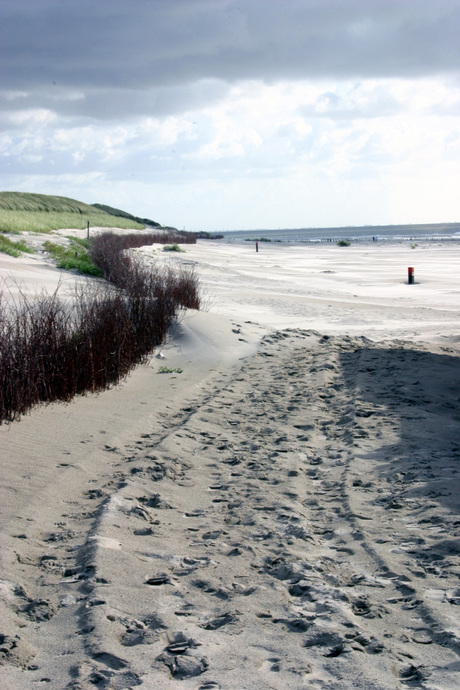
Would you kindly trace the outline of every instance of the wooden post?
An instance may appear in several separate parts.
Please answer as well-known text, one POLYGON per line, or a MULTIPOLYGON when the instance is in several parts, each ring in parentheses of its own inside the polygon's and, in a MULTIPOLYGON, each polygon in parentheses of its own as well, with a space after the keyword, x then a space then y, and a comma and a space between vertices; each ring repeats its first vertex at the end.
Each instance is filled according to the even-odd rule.
POLYGON ((408 270, 408 284, 414 284, 414 269, 413 267, 409 267, 408 270))
POLYGON ((87 238, 89 241, 89 234, 90 222, 88 219, 87 224, 87 238))

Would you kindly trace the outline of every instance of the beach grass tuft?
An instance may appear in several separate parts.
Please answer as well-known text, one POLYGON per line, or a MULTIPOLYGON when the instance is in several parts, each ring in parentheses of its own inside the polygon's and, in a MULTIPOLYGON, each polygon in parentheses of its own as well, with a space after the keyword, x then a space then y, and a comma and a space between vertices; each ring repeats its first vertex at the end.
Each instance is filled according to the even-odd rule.
POLYGON ((163 251, 172 252, 183 252, 184 250, 176 243, 172 244, 168 244, 163 247, 163 251))
POLYGON ((160 366, 157 373, 162 374, 175 373, 179 373, 179 374, 183 372, 183 369, 179 367, 175 368, 171 368, 166 366, 160 366))
POLYGON ((75 240, 71 237, 69 246, 65 246, 47 241, 43 245, 44 249, 49 253, 54 260, 58 268, 66 270, 75 270, 82 274, 97 277, 102 277, 102 270, 92 262, 89 252, 84 243, 75 240))
POLYGON ((33 253, 34 250, 23 240, 13 241, 6 237, 2 234, 0 234, 0 252, 4 253, 17 258, 23 253, 33 253))

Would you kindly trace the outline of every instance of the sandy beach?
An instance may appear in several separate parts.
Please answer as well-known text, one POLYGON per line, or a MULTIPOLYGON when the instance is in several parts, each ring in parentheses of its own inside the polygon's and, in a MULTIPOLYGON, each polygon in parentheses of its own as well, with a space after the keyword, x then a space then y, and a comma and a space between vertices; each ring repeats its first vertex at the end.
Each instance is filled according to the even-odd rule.
MULTIPOLYGON (((1 467, 0 684, 9 690, 44 687, 50 690, 100 688, 263 690, 425 688, 431 690, 460 688, 460 243, 322 245, 300 246, 246 243, 199 241, 181 253, 164 253, 159 246, 143 248, 147 260, 194 266, 202 284, 204 310, 185 312, 162 348, 121 383, 109 391, 35 409, 15 424, 0 426, 1 467), (408 266, 415 268, 415 285, 407 285, 408 266), (160 375, 161 364, 178 371, 160 375)), ((57 289, 72 292, 75 276, 58 271, 40 253, 16 259, 0 255, 0 274, 13 296, 57 289)))

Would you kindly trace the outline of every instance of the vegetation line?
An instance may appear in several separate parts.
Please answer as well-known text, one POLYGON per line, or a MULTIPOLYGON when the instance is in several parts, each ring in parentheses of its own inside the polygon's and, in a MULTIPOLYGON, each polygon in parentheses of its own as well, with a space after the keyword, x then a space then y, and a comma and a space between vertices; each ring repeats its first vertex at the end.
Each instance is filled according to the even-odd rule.
POLYGON ((69 246, 65 246, 47 241, 43 244, 44 249, 52 256, 58 268, 66 270, 76 270, 80 273, 87 275, 98 277, 102 277, 102 272, 100 268, 94 264, 90 257, 89 250, 90 243, 86 240, 86 245, 80 241, 76 241, 71 237, 69 246))
POLYGON ((17 241, 13 241, 6 237, 0 234, 0 252, 4 253, 17 258, 24 252, 29 253, 33 253, 34 250, 28 246, 26 242, 22 240, 17 241))

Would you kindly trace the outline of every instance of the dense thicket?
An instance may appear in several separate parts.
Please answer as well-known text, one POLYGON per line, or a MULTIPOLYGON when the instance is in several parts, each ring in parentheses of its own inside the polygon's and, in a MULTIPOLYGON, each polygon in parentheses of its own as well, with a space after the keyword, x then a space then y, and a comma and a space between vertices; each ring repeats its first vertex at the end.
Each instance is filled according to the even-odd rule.
POLYGON ((165 245, 171 243, 196 244, 196 237, 192 232, 180 236, 163 232, 119 235, 111 232, 105 232, 94 237, 91 241, 90 256, 93 261, 102 271, 104 278, 120 287, 125 288, 129 279, 129 267, 134 258, 127 257, 126 250, 156 243, 165 245))
POLYGON ((106 233, 95 242, 93 259, 112 284, 103 282, 91 283, 77 290, 73 300, 64 301, 56 294, 22 299, 20 304, 7 303, 0 291, 0 423, 16 420, 36 404, 58 400, 69 401, 77 394, 105 389, 126 376, 133 367, 146 359, 153 349, 163 342, 170 326, 181 307, 198 309, 200 305, 198 279, 192 267, 164 268, 147 266, 140 257, 126 252, 124 244, 117 235, 106 233))

